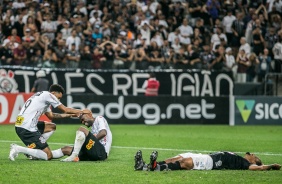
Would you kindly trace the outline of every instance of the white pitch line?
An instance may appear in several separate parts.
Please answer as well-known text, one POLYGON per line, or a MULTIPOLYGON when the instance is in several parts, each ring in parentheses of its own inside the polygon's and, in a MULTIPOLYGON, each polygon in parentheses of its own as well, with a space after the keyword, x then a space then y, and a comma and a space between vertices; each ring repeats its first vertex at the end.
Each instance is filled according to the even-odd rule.
MULTIPOLYGON (((211 153, 218 152, 218 151, 200 150, 193 150, 179 149, 161 148, 155 148, 141 147, 137 147, 119 146, 112 146, 112 148, 122 149, 126 149, 143 150, 155 150, 160 151, 158 150, 167 151, 179 151, 181 153, 189 152, 202 153, 211 153)), ((276 156, 282 156, 282 154, 280 153, 262 152, 253 152, 258 155, 276 156)), ((48 142, 48 144, 53 145, 60 145, 64 146, 69 145, 73 145, 69 143, 60 143, 48 142)), ((2 140, 0 140, 0 141, 0 142, 11 143, 23 143, 20 141, 2 140)), ((241 154, 245 154, 245 152, 237 152, 235 153, 241 154)))

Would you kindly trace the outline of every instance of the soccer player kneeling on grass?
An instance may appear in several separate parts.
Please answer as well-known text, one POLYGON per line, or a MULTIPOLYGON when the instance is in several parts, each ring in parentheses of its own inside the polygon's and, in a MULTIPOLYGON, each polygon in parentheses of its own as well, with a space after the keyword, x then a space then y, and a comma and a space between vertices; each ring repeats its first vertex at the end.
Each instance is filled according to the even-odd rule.
POLYGON ((146 165, 144 161, 143 161, 141 149, 135 154, 135 167, 134 165, 135 170, 155 171, 174 170, 223 170, 221 169, 235 170, 280 170, 281 165, 277 164, 266 165, 262 164, 261 160, 255 155, 247 152, 244 157, 238 155, 234 153, 225 151, 223 152, 219 152, 208 154, 202 154, 186 153, 180 154, 172 158, 170 158, 160 162, 157 162, 158 153, 157 151, 153 151, 150 156, 150 163, 146 165))
POLYGON ((73 147, 69 146, 66 146, 60 149, 64 155, 68 155, 70 156, 60 161, 68 162, 85 161, 93 161, 106 160, 109 155, 110 150, 112 142, 112 134, 106 119, 104 117, 100 116, 93 118, 91 110, 89 112, 80 116, 81 123, 88 127, 91 127, 90 131, 82 126, 77 130, 76 135, 75 142, 73 147))
POLYGON ((17 117, 15 124, 15 129, 17 134, 22 141, 27 147, 20 146, 15 144, 11 144, 9 158, 11 161, 15 161, 15 159, 18 155, 18 153, 23 153, 42 160, 48 160, 60 157, 57 150, 51 151, 47 143, 47 139, 51 136, 55 129, 55 124, 51 123, 38 122, 39 117, 44 114, 50 119, 65 118, 72 117, 76 117, 80 114, 85 112, 81 110, 70 108, 63 105, 60 101, 65 91, 63 87, 57 84, 50 85, 49 91, 37 92, 26 101, 17 117), (61 114, 57 113, 53 113, 50 107, 51 106, 60 110, 64 113, 61 114))

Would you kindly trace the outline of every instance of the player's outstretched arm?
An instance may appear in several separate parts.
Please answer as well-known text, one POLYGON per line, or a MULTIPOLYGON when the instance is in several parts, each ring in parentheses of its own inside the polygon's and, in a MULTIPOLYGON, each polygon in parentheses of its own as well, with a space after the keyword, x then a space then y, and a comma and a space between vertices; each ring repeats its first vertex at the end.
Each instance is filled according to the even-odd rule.
POLYGON ((78 116, 75 114, 62 114, 50 112, 46 112, 45 114, 50 120, 63 118, 76 117, 78 116))
POLYGON ((281 166, 280 164, 271 164, 269 165, 260 165, 262 166, 253 165, 249 166, 249 170, 280 170, 281 166))
POLYGON ((63 112, 69 114, 77 114, 88 113, 89 110, 85 111, 87 110, 83 110, 71 108, 67 107, 62 104, 57 107, 57 108, 63 112))

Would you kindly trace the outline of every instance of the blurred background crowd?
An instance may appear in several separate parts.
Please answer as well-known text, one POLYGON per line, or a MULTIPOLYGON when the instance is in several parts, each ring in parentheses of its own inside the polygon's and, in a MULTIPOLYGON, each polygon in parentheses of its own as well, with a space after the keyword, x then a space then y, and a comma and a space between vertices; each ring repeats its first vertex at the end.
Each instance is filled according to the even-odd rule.
POLYGON ((14 65, 53 68, 119 69, 141 70, 152 69, 190 69, 224 71, 232 71, 236 81, 241 82, 263 81, 265 74, 269 72, 276 72, 281 73, 282 53, 282 23, 281 19, 282 11, 282 0, 150 0, 0 0, 0 45, 0 57, 1 65, 14 65))

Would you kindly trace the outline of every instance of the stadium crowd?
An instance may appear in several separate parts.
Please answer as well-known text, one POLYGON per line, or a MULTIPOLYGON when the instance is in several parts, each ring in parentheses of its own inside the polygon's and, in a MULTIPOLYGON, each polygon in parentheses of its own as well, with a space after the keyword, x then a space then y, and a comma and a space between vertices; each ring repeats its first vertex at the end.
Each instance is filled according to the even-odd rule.
POLYGON ((270 71, 281 72, 282 54, 282 24, 281 20, 282 12, 282 0, 149 0, 1 0, 0 10, 1 14, 0 21, 0 57, 1 65, 12 65, 57 68, 130 69, 192 69, 226 71, 232 71, 237 82, 256 81, 263 81, 265 74, 270 71))

